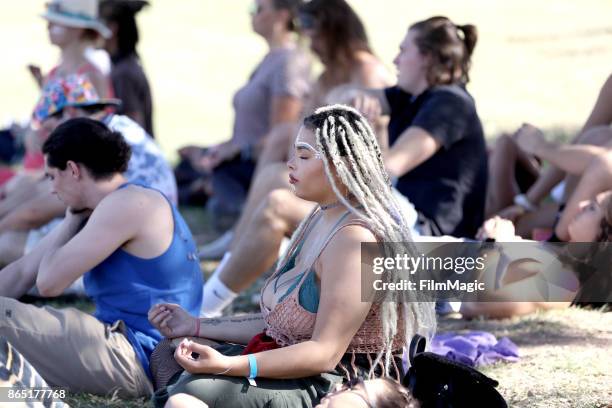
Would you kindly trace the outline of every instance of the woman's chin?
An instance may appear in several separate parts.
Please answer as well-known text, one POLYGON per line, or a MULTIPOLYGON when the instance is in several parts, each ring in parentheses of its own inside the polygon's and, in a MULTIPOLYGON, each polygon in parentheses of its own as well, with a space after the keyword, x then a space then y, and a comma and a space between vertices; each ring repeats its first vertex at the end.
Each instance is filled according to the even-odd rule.
POLYGON ((294 185, 292 186, 292 190, 296 197, 297 197, 306 201, 315 201, 313 197, 307 194, 306 194, 294 185))

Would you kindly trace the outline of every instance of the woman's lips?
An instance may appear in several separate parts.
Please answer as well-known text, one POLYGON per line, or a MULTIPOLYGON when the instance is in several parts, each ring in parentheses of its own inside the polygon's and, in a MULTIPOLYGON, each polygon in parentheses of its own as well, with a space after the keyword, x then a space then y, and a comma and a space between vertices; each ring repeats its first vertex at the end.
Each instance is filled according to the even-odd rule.
POLYGON ((290 184, 294 184, 298 182, 298 180, 294 177, 291 175, 289 175, 289 182, 290 184))

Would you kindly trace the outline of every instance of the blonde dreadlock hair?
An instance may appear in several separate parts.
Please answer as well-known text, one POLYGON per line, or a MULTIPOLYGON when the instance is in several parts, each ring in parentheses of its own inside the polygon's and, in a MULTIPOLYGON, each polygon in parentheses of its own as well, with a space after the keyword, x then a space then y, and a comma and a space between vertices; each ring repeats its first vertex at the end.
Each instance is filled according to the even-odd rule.
MULTIPOLYGON (((384 242, 385 256, 393 256, 397 253, 415 254, 410 230, 391 191, 391 184, 383 162, 381 151, 370 125, 358 111, 350 107, 342 105, 332 105, 317 109, 314 113, 304 119, 303 126, 315 133, 317 148, 323 161, 327 177, 338 199, 349 211, 362 219, 368 224, 379 240, 384 242), (354 205, 349 199, 342 194, 335 180, 334 173, 340 179, 358 205, 354 205)), ((435 329, 435 315, 432 303, 417 302, 415 298, 410 298, 411 294, 397 295, 388 290, 381 305, 381 316, 383 332, 384 351, 379 353, 371 368, 370 377, 378 363, 384 360, 383 367, 387 375, 392 357, 392 343, 398 328, 398 304, 402 305, 405 322, 405 338, 409 341, 417 332, 431 338, 435 329)), ((400 270, 392 270, 385 273, 390 282, 409 278, 400 270)), ((292 241, 301 236, 307 222, 316 210, 315 208, 293 235, 292 241)), ((286 262, 287 252, 280 262, 280 266, 286 262)), ((289 249, 296 243, 290 242, 289 249)))

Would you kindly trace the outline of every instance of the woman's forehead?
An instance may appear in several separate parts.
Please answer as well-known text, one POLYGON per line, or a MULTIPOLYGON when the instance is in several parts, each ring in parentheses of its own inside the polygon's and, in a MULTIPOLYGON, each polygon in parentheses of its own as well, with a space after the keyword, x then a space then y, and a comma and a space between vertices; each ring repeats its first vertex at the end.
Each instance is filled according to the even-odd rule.
POLYGON ((309 144, 313 145, 316 143, 316 139, 315 135, 313 131, 302 126, 299 130, 296 136, 296 143, 301 142, 305 142, 309 144))

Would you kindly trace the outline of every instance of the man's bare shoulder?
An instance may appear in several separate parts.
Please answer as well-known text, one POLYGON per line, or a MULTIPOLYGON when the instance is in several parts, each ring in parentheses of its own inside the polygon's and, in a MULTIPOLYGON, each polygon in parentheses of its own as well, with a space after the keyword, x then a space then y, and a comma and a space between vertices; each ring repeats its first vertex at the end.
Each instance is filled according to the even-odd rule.
POLYGON ((150 217, 155 210, 168 207, 168 201, 158 191, 136 185, 130 185, 123 188, 118 189, 112 192, 102 199, 94 212, 110 212, 124 219, 133 219, 141 221, 150 217))

